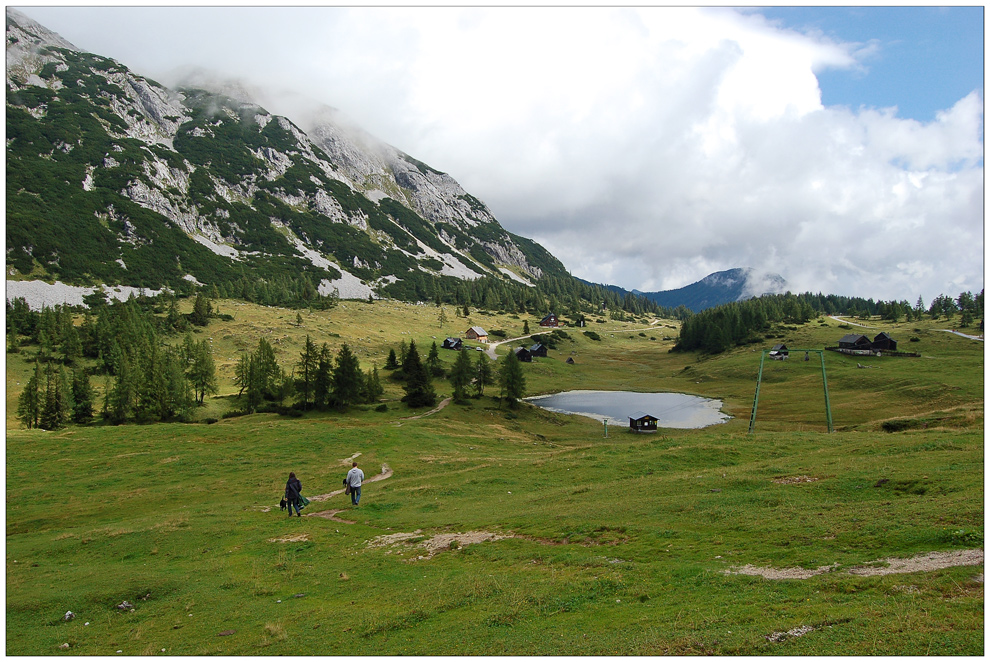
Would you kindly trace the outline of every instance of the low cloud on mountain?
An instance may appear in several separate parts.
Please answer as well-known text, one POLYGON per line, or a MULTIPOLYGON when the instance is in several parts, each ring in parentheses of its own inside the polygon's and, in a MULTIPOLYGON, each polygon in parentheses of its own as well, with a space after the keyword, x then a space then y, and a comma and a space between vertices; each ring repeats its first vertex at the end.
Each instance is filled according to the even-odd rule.
MULTIPOLYGON (((648 291, 677 288, 718 270, 743 265, 783 275, 792 289, 913 300, 983 288, 983 98, 979 89, 957 100, 928 123, 900 117, 895 108, 823 106, 817 74, 830 69, 863 70, 881 47, 878 43, 840 43, 821 34, 783 29, 752 11, 686 8, 112 8, 71 12, 64 8, 24 10, 79 46, 115 57, 152 76, 185 64, 203 64, 274 90, 292 89, 341 109, 370 133, 454 176, 470 192, 485 201, 506 229, 542 243, 578 277, 648 291)), ((290 116, 296 108, 291 95, 273 94, 269 109, 290 116)))

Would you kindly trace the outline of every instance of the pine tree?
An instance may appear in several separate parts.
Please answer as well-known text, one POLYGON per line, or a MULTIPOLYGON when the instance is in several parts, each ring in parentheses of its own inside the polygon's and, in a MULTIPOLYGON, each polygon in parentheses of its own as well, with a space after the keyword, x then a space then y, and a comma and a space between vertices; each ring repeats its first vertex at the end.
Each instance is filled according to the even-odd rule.
POLYGON ((323 343, 318 356, 316 375, 314 381, 314 405, 321 410, 328 407, 331 399, 333 368, 333 358, 329 347, 327 343, 323 343))
POLYGON ((478 396, 483 396, 485 387, 490 386, 494 384, 494 377, 491 363, 483 352, 478 354, 476 369, 475 384, 478 396))
POLYGON ((460 351, 449 376, 449 380, 453 388, 453 397, 456 402, 463 402, 466 398, 466 392, 474 376, 475 372, 474 368, 471 363, 469 355, 467 351, 460 351))
POLYGON ((72 417, 73 422, 80 424, 85 424, 92 421, 94 413, 94 392, 87 374, 84 370, 77 370, 73 372, 72 391, 74 403, 72 417))
POLYGON ((345 342, 338 352, 333 373, 332 399, 335 406, 343 408, 360 401, 363 390, 363 376, 360 370, 359 362, 345 342))
POLYGON ((403 361, 403 371, 405 375, 406 382, 403 387, 406 394, 401 400, 411 407, 433 406, 436 402, 436 395, 427 370, 421 360, 414 341, 410 341, 409 347, 403 361))
POLYGON ((297 391, 301 397, 300 402, 304 409, 309 409, 313 397, 319 359, 317 347, 312 341, 308 333, 304 343, 304 348, 300 355, 300 360, 297 365, 299 377, 297 387, 297 391))
POLYGON ((381 398, 384 393, 384 389, 382 385, 377 371, 377 367, 373 367, 373 369, 367 372, 364 381, 364 402, 368 404, 374 404, 381 398))
POLYGON ((204 405, 206 393, 215 394, 219 391, 215 365, 210 347, 206 340, 202 340, 195 347, 193 351, 193 359, 187 374, 189 380, 193 387, 195 400, 198 405, 204 405))
POLYGON ((210 305, 206 298, 201 294, 197 294, 196 298, 194 302, 193 310, 189 317, 190 322, 198 326, 207 326, 210 313, 210 305))
POLYGON ((29 430, 39 426, 43 395, 41 388, 42 378, 41 363, 36 361, 34 373, 27 383, 18 400, 17 417, 29 430))
POLYGON ((522 398, 525 392, 525 379, 522 371, 522 367, 514 351, 509 351, 506 355, 501 365, 499 373, 499 384, 501 388, 501 393, 508 401, 511 408, 517 407, 518 400, 522 398))
POLYGON ((393 370, 397 369, 399 366, 398 362, 394 348, 390 348, 389 353, 384 366, 386 369, 393 370))
POLYGON ((431 377, 443 377, 446 373, 439 355, 438 347, 435 341, 432 344, 426 363, 427 368, 431 377))

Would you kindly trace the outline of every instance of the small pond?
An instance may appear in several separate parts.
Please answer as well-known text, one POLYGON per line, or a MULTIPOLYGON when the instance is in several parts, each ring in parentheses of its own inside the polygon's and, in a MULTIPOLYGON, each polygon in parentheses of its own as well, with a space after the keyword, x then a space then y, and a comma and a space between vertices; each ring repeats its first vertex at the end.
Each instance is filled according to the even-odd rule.
POLYGON ((557 394, 524 398, 527 402, 551 411, 587 416, 613 425, 628 426, 630 416, 639 411, 659 419, 658 427, 690 429, 701 428, 725 422, 731 417, 720 411, 722 401, 678 393, 649 393, 618 391, 600 391, 576 390, 557 394))

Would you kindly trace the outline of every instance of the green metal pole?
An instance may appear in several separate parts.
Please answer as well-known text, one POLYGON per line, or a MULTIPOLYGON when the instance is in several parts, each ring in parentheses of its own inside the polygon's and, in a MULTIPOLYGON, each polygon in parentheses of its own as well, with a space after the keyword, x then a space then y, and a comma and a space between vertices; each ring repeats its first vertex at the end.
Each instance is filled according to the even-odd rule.
POLYGON ((820 351, 821 364, 822 368, 823 382, 824 394, 828 427, 828 432, 833 432, 833 423, 832 419, 827 381, 824 358, 824 351, 820 351))
POLYGON ((761 359, 756 388, 749 429, 749 433, 754 432, 757 411, 760 388, 765 358, 767 354, 767 350, 763 350, 761 354, 761 359))

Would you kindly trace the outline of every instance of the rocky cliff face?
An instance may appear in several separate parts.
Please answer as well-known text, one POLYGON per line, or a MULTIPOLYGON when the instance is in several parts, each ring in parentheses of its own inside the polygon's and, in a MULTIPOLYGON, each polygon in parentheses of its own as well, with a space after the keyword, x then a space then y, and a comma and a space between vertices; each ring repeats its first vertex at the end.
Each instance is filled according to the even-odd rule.
POLYGON ((327 108, 301 126, 252 102, 248 92, 199 78, 199 87, 168 88, 135 74, 116 61, 84 52, 15 10, 7 9, 8 206, 7 267, 10 276, 90 284, 94 282, 159 287, 187 280, 203 283, 231 282, 251 275, 266 281, 304 276, 325 291, 346 287, 345 297, 423 291, 431 278, 472 279, 511 272, 515 280, 536 281, 546 273, 567 274, 562 265, 543 251, 517 241, 499 225, 486 205, 463 190, 454 179, 379 141, 327 108))

